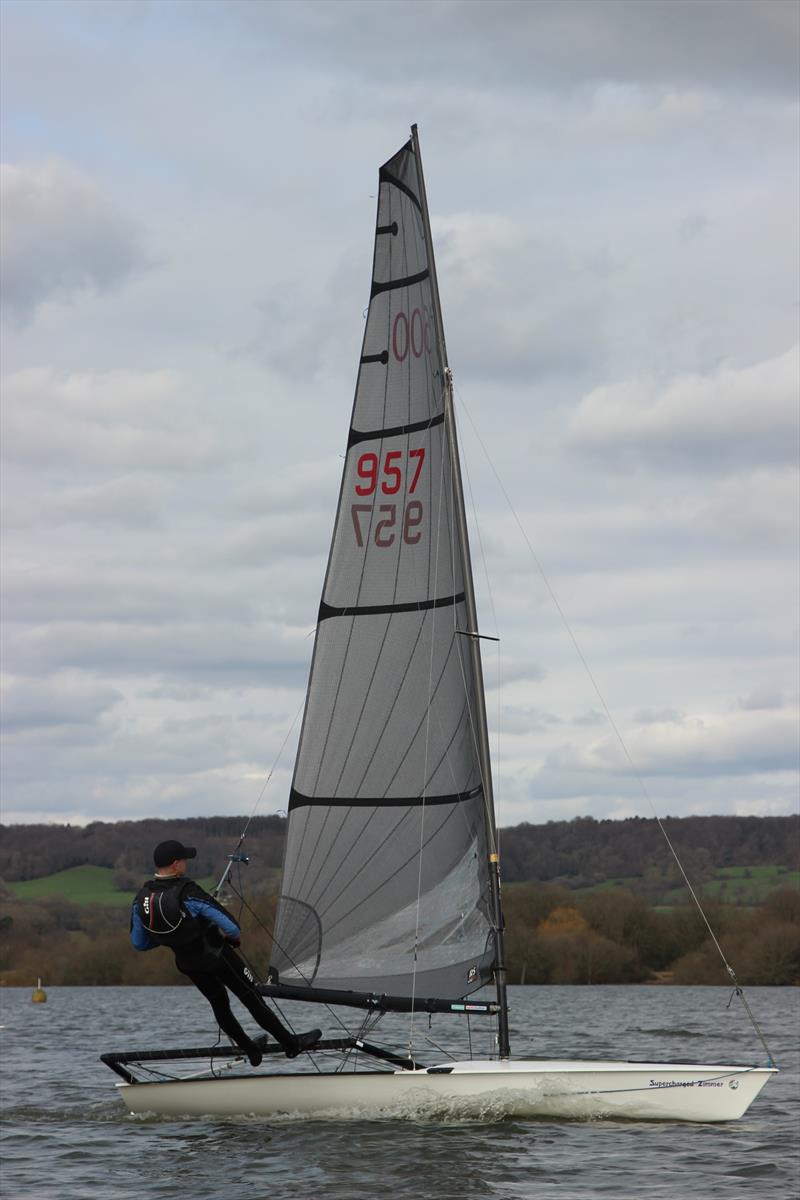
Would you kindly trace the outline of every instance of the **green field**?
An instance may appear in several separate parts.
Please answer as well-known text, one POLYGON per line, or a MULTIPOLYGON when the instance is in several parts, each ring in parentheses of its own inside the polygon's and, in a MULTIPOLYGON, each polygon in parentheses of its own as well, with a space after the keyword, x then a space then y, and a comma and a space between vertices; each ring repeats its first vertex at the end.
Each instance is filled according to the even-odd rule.
MULTIPOLYGON (((800 887, 800 871, 792 871, 782 866, 723 867, 719 869, 714 880, 701 886, 702 896, 726 903, 750 906, 760 904, 770 892, 780 887, 800 887)), ((666 903, 683 903, 682 899, 671 899, 672 896, 685 896, 685 888, 667 894, 666 903)))
MULTIPOLYGON (((704 899, 745 906, 755 906, 763 902, 770 892, 780 887, 800 888, 800 871, 793 871, 784 866, 761 866, 720 868, 715 873, 715 879, 698 884, 692 881, 698 895, 704 899)), ((642 881, 637 877, 618 877, 593 886, 575 890, 580 895, 591 894, 623 888, 633 891, 638 891, 642 881)), ((658 907, 667 908, 690 903, 689 891, 684 884, 662 891, 654 901, 658 907)))
MULTIPOLYGON (((35 901, 54 896, 61 896, 76 904, 88 904, 125 907, 131 905, 132 891, 120 891, 115 888, 113 880, 114 869, 88 865, 82 865, 36 879, 5 883, 10 892, 19 899, 35 901)), ((206 879, 197 881, 204 887, 212 887, 217 880, 206 879)))

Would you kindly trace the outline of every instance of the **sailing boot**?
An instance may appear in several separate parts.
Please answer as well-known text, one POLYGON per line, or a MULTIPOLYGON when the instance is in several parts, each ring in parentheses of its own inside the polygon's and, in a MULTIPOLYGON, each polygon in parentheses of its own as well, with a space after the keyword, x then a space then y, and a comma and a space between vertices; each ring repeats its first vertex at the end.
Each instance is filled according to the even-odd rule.
POLYGON ((303 1034, 293 1035, 287 1040, 281 1042, 287 1059, 296 1057, 301 1053, 312 1048, 321 1038, 321 1029, 314 1029, 303 1034))
POLYGON ((261 1064, 263 1057, 262 1049, 266 1042, 267 1038, 260 1038, 256 1039, 245 1039, 238 1043, 239 1047, 247 1057, 252 1067, 257 1067, 261 1064))

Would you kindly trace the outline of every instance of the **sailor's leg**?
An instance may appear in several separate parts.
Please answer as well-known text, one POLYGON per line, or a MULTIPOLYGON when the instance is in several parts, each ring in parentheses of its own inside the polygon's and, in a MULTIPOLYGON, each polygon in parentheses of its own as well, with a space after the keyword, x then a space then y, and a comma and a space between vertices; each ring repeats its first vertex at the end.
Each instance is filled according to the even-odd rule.
POLYGON ((257 1066, 261 1060, 261 1054, 233 1015, 225 986, 217 974, 209 972, 186 973, 188 977, 209 1002, 220 1029, 240 1048, 247 1054, 252 1065, 257 1066))
POLYGON ((224 983, 237 997, 248 1010, 261 1027, 271 1034, 284 1047, 289 1045, 293 1036, 276 1015, 266 1004, 261 996, 255 989, 255 979, 249 968, 231 947, 225 946, 220 956, 220 976, 224 983))
POLYGON ((220 977, 228 988, 237 996, 261 1027, 271 1034, 284 1050, 288 1057, 292 1057, 315 1044, 321 1036, 321 1031, 316 1029, 304 1034, 297 1035, 288 1030, 255 989, 255 980, 253 974, 232 947, 225 946, 220 956, 220 977))

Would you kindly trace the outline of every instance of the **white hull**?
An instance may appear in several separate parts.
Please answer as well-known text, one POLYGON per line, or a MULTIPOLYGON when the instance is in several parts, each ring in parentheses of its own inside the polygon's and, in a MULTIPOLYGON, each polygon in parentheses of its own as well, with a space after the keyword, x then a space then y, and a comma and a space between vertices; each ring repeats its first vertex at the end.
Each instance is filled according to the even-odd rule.
POLYGON ((293 1116, 348 1119, 479 1117, 498 1120, 506 1116, 572 1119, 673 1120, 708 1122, 733 1120, 742 1116, 774 1070, 769 1068, 577 1061, 472 1061, 419 1071, 257 1075, 118 1085, 121 1098, 131 1112, 181 1116, 218 1115, 293 1116))

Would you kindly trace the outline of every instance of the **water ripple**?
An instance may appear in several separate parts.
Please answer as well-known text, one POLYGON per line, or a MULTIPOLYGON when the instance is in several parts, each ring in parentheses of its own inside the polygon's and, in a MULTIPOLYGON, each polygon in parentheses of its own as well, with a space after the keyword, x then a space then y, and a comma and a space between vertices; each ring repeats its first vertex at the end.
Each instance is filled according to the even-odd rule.
MULTIPOLYGON (((578 1123, 519 1120, 490 1105, 468 1116, 448 1103, 383 1114, 382 1119, 236 1118, 188 1121, 126 1114, 115 1092, 112 1074, 96 1060, 101 1051, 149 1042, 203 1044, 210 1032, 208 1008, 192 989, 112 989, 49 989, 47 1006, 31 1006, 29 990, 7 989, 1 996, 5 1029, 0 1030, 5 1198, 19 1200, 237 1200, 420 1200, 421 1193, 439 1200, 682 1200, 696 1197, 759 1200, 792 1196, 798 1168, 794 1119, 800 1063, 796 1034, 800 993, 789 989, 752 989, 749 999, 770 1034, 782 1069, 743 1120, 726 1125, 626 1124, 603 1120, 578 1123), (158 1037, 151 1032, 153 1011, 160 1013, 158 1037)), ((740 1010, 727 1008, 729 990, 706 988, 536 988, 512 989, 516 1056, 587 1057, 760 1062, 760 1048, 740 1010)), ((461 1056, 463 1027, 437 1017, 433 1031, 435 1040, 461 1056)), ((407 1018, 391 1017, 380 1030, 383 1038, 406 1044, 407 1018)), ((419 1056, 435 1062, 441 1055, 423 1042, 427 1029, 420 1032, 419 1056)), ((473 1040, 480 1048, 488 1038, 473 1026, 473 1040)))

